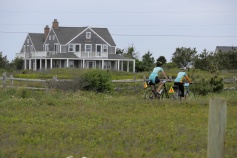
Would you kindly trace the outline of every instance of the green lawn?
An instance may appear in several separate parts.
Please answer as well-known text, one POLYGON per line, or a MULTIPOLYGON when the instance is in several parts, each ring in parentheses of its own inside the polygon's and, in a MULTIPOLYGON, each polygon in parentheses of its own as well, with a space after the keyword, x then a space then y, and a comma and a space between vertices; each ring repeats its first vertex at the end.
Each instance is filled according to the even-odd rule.
MULTIPOLYGON (((62 92, 50 90, 46 91, 33 91, 21 89, 0 89, 0 156, 5 158, 20 157, 51 157, 64 158, 71 156, 80 158, 84 156, 91 158, 122 158, 120 157, 136 158, 140 157, 185 158, 196 157, 194 158, 207 157, 207 147, 208 107, 209 99, 212 95, 203 97, 199 96, 197 100, 178 102, 173 102, 169 100, 157 101, 147 101, 143 99, 143 92, 131 94, 128 93, 124 94, 119 93, 105 94, 77 91, 79 92, 62 92)), ((237 155, 237 106, 236 91, 229 91, 215 96, 225 98, 228 106, 227 111, 227 120, 225 150, 225 157, 232 158, 237 155)))

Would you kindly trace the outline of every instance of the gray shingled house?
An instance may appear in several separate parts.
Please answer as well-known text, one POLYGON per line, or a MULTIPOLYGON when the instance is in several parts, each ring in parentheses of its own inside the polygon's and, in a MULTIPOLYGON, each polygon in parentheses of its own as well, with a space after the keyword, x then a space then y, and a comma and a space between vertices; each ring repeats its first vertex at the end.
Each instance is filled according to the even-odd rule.
POLYGON ((237 50, 237 47, 233 46, 216 46, 215 53, 216 51, 216 53, 221 51, 222 52, 227 52, 237 50))
POLYGON ((133 66, 132 70, 135 72, 135 60, 133 59, 124 57, 116 54, 116 45, 107 28, 76 27, 59 27, 59 22, 55 18, 50 29, 48 25, 44 28, 44 33, 28 33, 20 52, 21 53, 16 53, 16 57, 23 58, 24 60, 24 69, 30 69, 37 70, 42 69, 63 68, 67 67, 84 68, 94 68, 114 70, 120 71, 124 71, 123 65, 127 63, 127 67, 126 71, 130 70, 129 66, 133 66))

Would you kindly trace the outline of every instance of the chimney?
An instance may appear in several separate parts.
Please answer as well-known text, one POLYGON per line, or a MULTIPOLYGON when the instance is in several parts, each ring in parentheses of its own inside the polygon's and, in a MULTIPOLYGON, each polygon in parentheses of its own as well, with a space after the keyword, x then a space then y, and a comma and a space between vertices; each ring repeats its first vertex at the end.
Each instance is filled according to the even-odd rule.
POLYGON ((46 25, 44 29, 44 38, 46 39, 48 35, 50 29, 48 25, 46 25))
POLYGON ((57 19, 54 19, 53 24, 52 22, 53 29, 58 29, 58 23, 57 19))

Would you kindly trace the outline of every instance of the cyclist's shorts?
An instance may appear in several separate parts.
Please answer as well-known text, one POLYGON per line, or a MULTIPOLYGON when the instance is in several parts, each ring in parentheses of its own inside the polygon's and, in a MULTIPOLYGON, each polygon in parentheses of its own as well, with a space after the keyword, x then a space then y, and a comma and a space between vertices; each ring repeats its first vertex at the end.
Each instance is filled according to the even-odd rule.
POLYGON ((149 80, 152 80, 153 85, 154 84, 158 84, 160 81, 159 77, 157 75, 153 74, 152 73, 149 77, 149 80))
POLYGON ((160 81, 159 77, 157 75, 155 78, 155 84, 158 84, 160 81))

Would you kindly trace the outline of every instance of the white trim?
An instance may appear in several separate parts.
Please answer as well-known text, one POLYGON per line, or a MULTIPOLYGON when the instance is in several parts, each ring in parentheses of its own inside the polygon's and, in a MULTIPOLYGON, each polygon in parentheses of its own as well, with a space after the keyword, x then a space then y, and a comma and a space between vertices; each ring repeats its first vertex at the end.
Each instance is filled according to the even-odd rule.
POLYGON ((92 50, 92 44, 85 44, 85 50, 84 49, 84 52, 90 52, 91 54, 92 50), (88 51, 86 50, 87 48, 86 47, 89 46, 90 46, 90 51, 88 51))
POLYGON ((96 51, 97 52, 102 52, 103 49, 102 44, 96 44, 95 52, 96 51), (100 51, 97 50, 97 46, 100 46, 100 48, 101 46, 100 51))
POLYGON ((91 39, 91 32, 86 32, 86 39, 91 39))
POLYGON ((103 46, 102 50, 103 48, 102 52, 107 53, 108 53, 108 46, 107 44, 103 44, 103 46), (107 51, 103 51, 106 49, 107 51), (107 48, 105 48, 106 46, 107 48))

